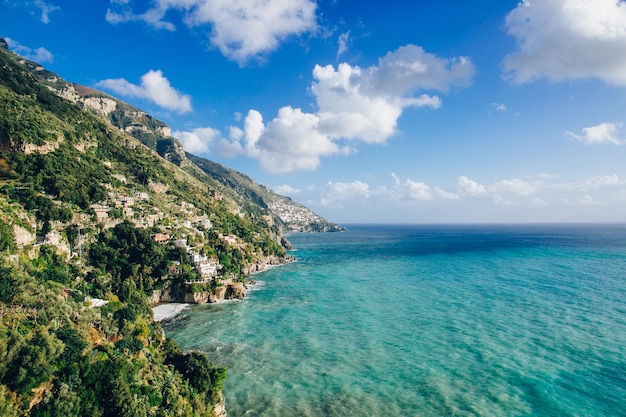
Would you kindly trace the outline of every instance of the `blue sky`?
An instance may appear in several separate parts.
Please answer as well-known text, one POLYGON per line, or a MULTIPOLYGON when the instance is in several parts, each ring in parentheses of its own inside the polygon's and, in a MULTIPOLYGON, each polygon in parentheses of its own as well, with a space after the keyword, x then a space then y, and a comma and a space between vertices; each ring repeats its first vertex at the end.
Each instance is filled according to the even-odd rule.
POLYGON ((100 89, 141 108, 170 125, 174 134, 188 151, 231 167, 307 206, 331 220, 342 223, 375 222, 414 223, 487 222, 626 222, 626 113, 626 3, 613 0, 556 0, 406 1, 366 2, 351 0, 170 0, 138 1, 0 0, 0 34, 15 52, 36 61, 70 81, 100 89))

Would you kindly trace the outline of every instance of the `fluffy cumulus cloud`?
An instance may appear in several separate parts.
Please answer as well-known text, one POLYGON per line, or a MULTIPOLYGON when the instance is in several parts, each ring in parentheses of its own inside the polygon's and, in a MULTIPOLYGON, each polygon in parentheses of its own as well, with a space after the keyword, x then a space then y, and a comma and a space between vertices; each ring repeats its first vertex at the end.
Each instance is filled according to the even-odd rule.
POLYGON ((423 107, 438 108, 441 104, 440 97, 418 93, 425 90, 447 91, 454 84, 464 85, 470 82, 474 73, 474 67, 467 58, 444 59, 425 52, 420 46, 408 45, 389 53, 379 60, 378 64, 367 68, 362 68, 344 63, 335 68, 329 65, 323 67, 318 65, 313 70, 314 82, 310 88, 316 99, 320 124, 320 131, 332 138, 354 139, 368 143, 382 143, 395 133, 398 119, 406 107, 423 107))
POLYGON ((40 47, 35 49, 22 45, 18 42, 10 38, 5 38, 5 39, 11 50, 25 58, 32 61, 39 63, 53 63, 54 57, 52 53, 44 47, 40 47))
POLYGON ((394 186, 389 190, 389 194, 400 200, 432 200, 434 197, 433 191, 430 186, 420 181, 416 181, 408 178, 403 181, 394 173, 390 173, 394 181, 394 186))
POLYGON ((166 109, 175 111, 179 113, 184 113, 192 111, 191 98, 189 95, 181 93, 172 87, 168 79, 164 77, 161 71, 151 70, 142 76, 140 85, 135 85, 124 79, 109 79, 98 82, 96 86, 112 91, 122 96, 149 100, 161 107, 166 109))
POLYGON ((619 131, 622 127, 622 123, 602 123, 595 126, 583 128, 580 135, 567 130, 564 134, 565 137, 575 140, 577 140, 589 145, 607 143, 615 145, 620 145, 624 143, 624 139, 621 139, 619 135, 619 131))
POLYGON ((132 21, 141 21, 158 29, 175 30, 175 25, 166 19, 166 14, 170 11, 177 11, 183 14, 184 22, 190 27, 196 28, 205 26, 210 27, 209 39, 225 56, 242 64, 254 57, 275 50, 281 41, 290 36, 315 31, 317 27, 316 2, 311 0, 157 0, 153 8, 137 13, 134 9, 131 1, 112 0, 106 15, 106 21, 115 24, 132 21))
POLYGON ((222 157, 231 158, 244 153, 240 140, 243 137, 244 133, 240 128, 230 126, 229 139, 224 138, 219 130, 209 127, 202 127, 193 129, 190 131, 176 131, 172 132, 172 136, 178 139, 182 144, 185 151, 196 154, 213 154, 222 157))
POLYGON ((176 131, 172 132, 172 136, 178 139, 181 143, 186 151, 191 153, 198 154, 208 153, 211 148, 215 145, 215 142, 221 140, 221 135, 220 131, 209 127, 205 127, 203 128, 197 128, 191 131, 176 131))
POLYGON ((487 191, 485 186, 465 176, 461 176, 458 180, 457 188, 460 195, 469 196, 478 196, 485 195, 487 191))
POLYGON ((425 93, 425 91, 447 91, 454 86, 464 86, 471 82, 475 69, 470 60, 464 57, 450 59, 440 58, 414 45, 407 45, 387 54, 371 67, 362 68, 344 63, 337 67, 316 65, 313 70, 313 80, 310 90, 315 99, 316 112, 308 112, 289 106, 280 108, 276 117, 266 122, 260 112, 253 109, 249 111, 237 138, 230 138, 236 148, 240 148, 243 154, 258 159, 260 165, 265 171, 276 174, 297 171, 310 171, 318 168, 322 158, 334 155, 346 155, 354 153, 360 143, 375 144, 384 143, 397 132, 397 123, 404 110, 411 107, 439 108, 442 102, 439 97, 425 93))
POLYGON ((446 91, 451 84, 468 82, 474 74, 473 66, 468 59, 446 60, 424 52, 422 48, 414 45, 408 45, 388 54, 379 60, 378 65, 364 68, 343 63, 335 69, 332 65, 322 66, 316 65, 313 71, 314 82, 311 89, 316 99, 321 131, 333 138, 359 139, 368 143, 381 143, 395 133, 397 121, 406 107, 440 107, 441 101, 438 97, 425 94, 415 95, 414 91, 433 90, 446 91))
POLYGON ((438 108, 441 104, 439 97, 425 94, 424 90, 446 91, 454 85, 465 85, 471 81, 475 69, 467 58, 443 59, 427 53, 419 46, 409 45, 389 53, 378 61, 378 65, 362 68, 345 63, 338 66, 314 66, 311 91, 316 100, 317 111, 311 114, 289 106, 281 108, 275 118, 265 124, 259 111, 251 110, 245 120, 245 150, 248 155, 259 159, 261 167, 269 172, 282 173, 300 170, 314 170, 319 166, 321 157, 354 152, 357 143, 382 143, 396 133, 397 121, 407 107, 421 107, 438 108))
POLYGON ((382 143, 395 133, 398 118, 406 107, 423 107, 438 108, 441 104, 440 97, 414 93, 419 91, 430 90, 446 91, 453 85, 464 85, 470 83, 475 70, 470 60, 464 57, 452 59, 444 59, 425 52, 420 46, 408 45, 389 53, 378 61, 378 65, 362 68, 344 63, 335 68, 331 65, 315 67, 313 71, 314 82, 311 88, 318 104, 321 131, 333 138, 357 139, 369 143, 382 143))
POLYGON ((318 168, 321 156, 328 156, 342 152, 350 152, 347 148, 342 149, 327 136, 318 131, 319 119, 317 115, 304 112, 287 106, 280 109, 276 118, 269 122, 263 127, 261 135, 248 143, 249 154, 258 157, 262 169, 268 172, 277 173, 285 173, 300 170, 310 171, 318 168))
POLYGON ((517 39, 517 52, 506 57, 504 63, 505 77, 514 83, 523 83, 537 79, 545 78, 551 81, 595 77, 612 84, 626 85, 626 2, 614 0, 543 0, 539 1, 523 0, 506 18, 506 31, 517 39))

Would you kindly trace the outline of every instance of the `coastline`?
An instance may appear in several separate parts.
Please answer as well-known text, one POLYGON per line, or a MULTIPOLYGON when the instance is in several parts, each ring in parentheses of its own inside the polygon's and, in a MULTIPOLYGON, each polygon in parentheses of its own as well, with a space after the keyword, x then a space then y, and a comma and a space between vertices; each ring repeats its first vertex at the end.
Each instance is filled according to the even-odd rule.
MULTIPOLYGON (((191 307, 192 303, 162 302, 152 307, 153 319, 156 322, 160 322, 172 319, 178 315, 183 311, 191 307)), ((256 276, 270 270, 296 261, 296 257, 290 256, 280 263, 267 263, 263 265, 263 269, 252 271, 248 274, 248 277, 256 276)), ((260 287, 264 286, 265 282, 257 280, 249 279, 247 283, 244 286, 244 290, 246 294, 250 291, 258 290, 260 287)), ((219 303, 237 301, 242 298, 237 297, 232 299, 221 299, 214 302, 215 303, 219 303)))
POLYGON ((190 307, 190 304, 186 303, 163 303, 156 306, 152 307, 153 316, 155 322, 159 322, 171 319, 190 307))

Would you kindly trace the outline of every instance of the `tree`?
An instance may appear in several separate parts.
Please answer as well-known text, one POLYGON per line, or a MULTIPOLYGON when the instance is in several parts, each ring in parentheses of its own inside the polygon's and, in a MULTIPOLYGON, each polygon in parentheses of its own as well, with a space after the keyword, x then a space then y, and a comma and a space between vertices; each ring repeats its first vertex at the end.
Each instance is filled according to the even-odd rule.
POLYGON ((5 221, 0 221, 0 251, 14 252, 16 248, 14 234, 11 226, 4 222, 5 221))
POLYGON ((12 362, 9 367, 4 381, 9 387, 22 393, 27 393, 42 383, 48 380, 55 370, 55 362, 62 352, 64 347, 63 343, 52 335, 44 328, 38 328, 35 332, 33 337, 27 343, 23 344, 16 357, 12 362))

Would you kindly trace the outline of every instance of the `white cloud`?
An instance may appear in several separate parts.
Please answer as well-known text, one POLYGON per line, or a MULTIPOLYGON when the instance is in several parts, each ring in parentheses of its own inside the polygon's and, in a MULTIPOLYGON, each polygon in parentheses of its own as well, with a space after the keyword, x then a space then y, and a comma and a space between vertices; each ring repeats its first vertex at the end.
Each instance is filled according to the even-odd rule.
POLYGON ((458 194, 466 196, 478 196, 485 195, 487 191, 485 186, 476 182, 476 181, 472 180, 465 176, 461 176, 458 180, 457 186, 458 194))
POLYGON ((357 180, 350 182, 328 182, 328 188, 332 193, 333 195, 342 197, 349 196, 357 196, 364 197, 368 198, 370 193, 369 186, 367 183, 362 182, 357 180))
POLYGON ((231 158, 242 154, 243 150, 240 143, 236 141, 227 140, 221 137, 216 143, 213 149, 216 155, 227 158, 231 158))
POLYGON ((544 183, 538 182, 527 182, 517 178, 501 180, 495 182, 488 186, 479 183, 465 176, 461 176, 458 180, 457 185, 457 191, 459 195, 472 197, 487 196, 495 198, 505 202, 501 194, 512 194, 522 196, 529 196, 535 193, 544 183))
POLYGON ((625 141, 618 136, 618 132, 622 127, 622 123, 602 123, 595 126, 583 128, 582 130, 582 134, 577 134, 567 130, 564 134, 565 137, 580 141, 589 144, 593 144, 610 143, 616 145, 621 145, 625 141))
POLYGON ((445 190, 437 186, 435 186, 433 190, 434 190, 434 196, 439 199, 450 200, 455 200, 460 198, 459 194, 445 190))
POLYGON ((231 158, 244 153, 240 140, 244 135, 243 131, 236 127, 230 127, 229 139, 223 138, 219 130, 208 127, 202 127, 187 131, 176 131, 172 132, 172 136, 178 139, 181 143, 186 151, 194 154, 205 155, 211 153, 221 157, 231 158))
POLYGON ((273 187, 273 191, 281 195, 286 195, 286 196, 299 194, 302 191, 289 185, 285 184, 273 187))
POLYGON ((562 201, 567 205, 585 206, 604 205, 605 203, 596 199, 590 195, 586 194, 584 195, 578 196, 574 198, 566 198, 562 201))
POLYGON ((319 108, 320 128, 323 132, 333 138, 355 139, 369 143, 382 143, 395 133, 398 118, 406 107, 440 107, 441 101, 438 97, 425 94, 415 95, 416 91, 431 90, 447 91, 452 85, 469 83, 474 73, 474 67, 467 58, 443 59, 427 53, 420 46, 408 45, 399 48, 380 59, 377 65, 365 69, 345 63, 341 64, 335 69, 332 65, 322 66, 316 65, 313 71, 315 81, 311 88, 319 108))
POLYGON ((407 192, 407 194, 411 199, 418 200, 429 200, 433 199, 433 195, 428 185, 422 182, 414 181, 410 179, 406 179, 404 185, 404 187, 407 192))
POLYGON ((239 142, 245 136, 245 132, 241 129, 238 127, 234 126, 230 126, 229 129, 229 136, 231 140, 239 142))
POLYGON ((208 127, 198 128, 191 131, 176 131, 172 132, 172 136, 178 139, 182 144, 185 151, 196 154, 201 154, 208 153, 214 143, 221 138, 221 134, 218 130, 208 127))
POLYGON ((454 85, 466 86, 470 83, 475 73, 475 68, 468 57, 458 57, 450 59, 440 58, 433 54, 425 52, 422 47, 410 44, 401 47, 394 51, 388 52, 386 56, 380 59, 377 67, 370 68, 371 76, 369 80, 376 91, 399 96, 408 94, 418 89, 423 90, 435 90, 447 92, 454 85))
POLYGON ((36 0, 34 3, 37 8, 41 11, 41 20, 44 24, 48 24, 50 21, 50 14, 56 11, 61 10, 61 8, 57 6, 49 4, 42 0, 36 0))
POLYGON ((9 46, 9 48, 19 55, 29 60, 39 63, 53 63, 54 59, 53 54, 44 47, 40 47, 33 50, 32 48, 22 45, 16 41, 10 38, 4 38, 9 46))
POLYGON ((489 106, 489 111, 490 115, 493 111, 504 113, 507 111, 507 107, 503 103, 492 102, 489 106))
POLYGON ((396 174, 392 172, 391 175, 393 177, 395 185, 391 190, 390 194, 397 199, 420 200, 432 200, 434 197, 429 186, 422 182, 412 180, 408 178, 402 182, 400 178, 396 174))
MULTIPOLYGON (((298 197, 309 204, 322 207, 329 212, 340 210, 350 213, 350 218, 359 217, 361 213, 377 212, 397 221, 415 220, 415 214, 422 221, 505 221, 513 222, 528 221, 577 221, 589 219, 589 206, 606 208, 605 214, 610 213, 613 222, 623 218, 623 210, 626 199, 626 181, 622 181, 618 175, 606 175, 593 177, 570 183, 560 182, 558 177, 537 175, 529 176, 533 178, 542 177, 543 181, 529 182, 516 178, 501 180, 482 185, 466 176, 458 177, 457 192, 447 191, 442 187, 408 178, 404 179, 391 172, 392 184, 375 186, 356 180, 349 182, 330 182, 320 187, 310 187, 302 190, 298 197)), ((597 217, 593 221, 607 221, 607 217, 597 217)))
POLYGON ((340 34, 338 38, 338 45, 337 58, 338 58, 346 52, 347 52, 349 43, 350 43, 350 31, 347 31, 347 32, 340 34))
POLYGON ((258 139, 253 135, 246 148, 251 149, 250 143, 255 143, 256 149, 249 154, 258 156, 261 168, 268 172, 275 173, 284 173, 303 170, 310 171, 317 169, 320 163, 320 157, 349 151, 344 148, 343 150, 327 136, 318 131, 319 119, 317 115, 303 112, 299 109, 287 106, 280 109, 276 118, 267 123, 258 139))
POLYGON ((622 181, 616 173, 612 175, 600 176, 593 177, 576 182, 561 184, 560 187, 565 190, 572 190, 578 192, 583 192, 587 193, 593 190, 619 187, 626 184, 626 182, 622 181))
POLYGON ((543 78, 553 81, 594 77, 611 84, 626 85, 626 5, 623 1, 609 0, 544 0, 538 1, 522 0, 514 10, 509 13, 506 19, 506 31, 517 39, 518 50, 504 59, 505 77, 514 83, 523 83, 543 78))
POLYGON ((398 201, 415 201, 419 200, 423 201, 434 200, 455 200, 460 198, 459 194, 448 191, 438 186, 430 186, 426 183, 408 178, 402 181, 399 176, 392 172, 391 175, 394 181, 394 186, 389 189, 383 188, 378 191, 379 197, 392 198, 398 201))
POLYGON ((618 175, 610 175, 606 176, 602 176, 594 177, 583 182, 586 186, 590 188, 607 187, 611 187, 623 184, 618 175))
POLYGON ((55 12, 62 9, 60 7, 49 3, 43 0, 27 0, 13 1, 5 0, 4 2, 9 6, 20 7, 27 10, 29 13, 41 21, 42 23, 47 24, 50 22, 50 15, 55 12))
POLYGON ((241 144, 241 140, 245 137, 245 132, 241 129, 234 126, 229 126, 229 138, 227 139, 220 137, 212 149, 216 155, 223 157, 230 158, 243 154, 244 150, 241 144))
POLYGON ((244 130, 246 142, 246 146, 245 147, 247 155, 253 157, 258 157, 260 153, 260 149, 257 147, 257 143, 264 131, 265 127, 261 113, 255 110, 250 110, 244 120, 244 130))
POLYGON ((501 180, 496 182, 487 189, 491 192, 499 194, 500 193, 508 193, 515 194, 523 196, 527 196, 533 194, 542 183, 532 183, 528 182, 518 179, 510 179, 508 180, 501 180))
POLYGON ((388 54, 379 60, 379 64, 364 69, 344 63, 335 68, 331 65, 323 67, 316 65, 313 71, 314 81, 310 89, 316 99, 317 109, 316 113, 307 113, 287 105, 279 110, 277 117, 265 124, 262 116, 257 110, 250 110, 244 121, 245 143, 244 148, 247 155, 258 159, 263 170, 274 173, 285 173, 300 170, 314 170, 318 168, 321 157, 353 153, 358 142, 371 143, 383 143, 396 132, 397 121, 406 107, 423 107, 438 108, 441 104, 439 97, 419 94, 421 90, 434 90, 447 91, 452 85, 464 85, 470 82, 475 70, 467 58, 443 59, 427 53, 420 47, 408 45, 388 54), (349 145, 340 145, 345 140, 350 141, 349 145))
POLYGON ((321 206, 333 208, 342 208, 346 202, 353 203, 357 201, 363 202, 368 200, 370 196, 369 184, 357 180, 350 182, 328 182, 323 190, 321 199, 318 204, 321 206))
POLYGON ((526 205, 537 208, 561 204, 574 205, 594 205, 605 204, 609 201, 617 202, 619 195, 625 191, 626 182, 621 180, 618 175, 614 174, 588 178, 577 182, 555 182, 559 177, 542 175, 543 180, 530 182, 516 178, 497 181, 489 185, 483 185, 464 176, 459 177, 457 186, 459 195, 465 197, 481 197, 491 199, 495 204, 513 206, 526 205))
POLYGON ((149 100, 161 107, 181 113, 186 113, 192 111, 191 98, 189 95, 180 93, 170 85, 169 79, 165 78, 160 70, 151 70, 141 77, 141 85, 136 85, 131 83, 124 79, 109 79, 98 82, 96 86, 107 89, 126 97, 131 97, 145 99, 149 100))
MULTIPOLYGON (((290 106, 281 107, 275 119, 265 122, 261 113, 252 108, 243 120, 243 129, 231 127, 230 139, 221 139, 219 143, 223 149, 228 148, 228 140, 232 145, 230 154, 236 155, 239 150, 248 156, 257 159, 262 169, 268 172, 278 174, 296 171, 312 171, 319 167, 322 157, 352 154, 359 143, 383 143, 396 133, 397 121, 407 107, 423 107, 438 108, 441 104, 439 97, 420 94, 422 90, 434 90, 446 91, 454 85, 464 85, 470 82, 474 72, 472 63, 467 58, 443 59, 427 53, 420 47, 408 45, 388 54, 379 60, 379 64, 364 69, 344 63, 335 68, 331 65, 323 67, 315 65, 311 90, 316 99, 317 111, 312 114, 290 106)), ((138 88, 121 79, 122 88, 134 90, 138 88)), ((417 184, 412 184, 415 193, 419 196, 417 184)))
POLYGON ((172 10, 183 12, 185 24, 191 27, 203 27, 207 25, 211 27, 209 38, 213 46, 217 47, 226 57, 242 64, 253 58, 276 49, 281 41, 290 36, 312 32, 317 29, 316 2, 309 0, 157 0, 155 6, 143 13, 135 13, 129 4, 113 1, 106 15, 107 21, 114 24, 133 21, 141 21, 158 29, 175 30, 175 24, 164 20, 167 13, 172 10))
POLYGON ((164 21, 162 20, 167 10, 155 9, 150 9, 144 13, 138 14, 133 13, 128 7, 128 2, 119 2, 112 0, 112 4, 121 4, 125 6, 125 10, 121 12, 116 12, 111 9, 108 9, 105 15, 105 19, 108 23, 115 24, 138 21, 143 22, 157 29, 162 29, 172 31, 176 30, 175 26, 170 22, 164 21))

